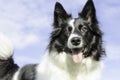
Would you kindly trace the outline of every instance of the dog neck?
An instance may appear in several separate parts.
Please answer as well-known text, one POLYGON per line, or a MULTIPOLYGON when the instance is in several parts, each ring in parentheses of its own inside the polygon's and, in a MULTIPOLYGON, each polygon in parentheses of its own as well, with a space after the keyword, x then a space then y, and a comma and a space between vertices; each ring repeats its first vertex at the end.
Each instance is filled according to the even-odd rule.
POLYGON ((81 70, 82 73, 86 73, 92 69, 94 67, 96 66, 91 64, 96 63, 98 62, 94 60, 93 59, 92 57, 84 58, 81 63, 77 64, 78 63, 74 63, 73 59, 72 61, 72 56, 71 55, 64 52, 59 53, 56 51, 50 51, 52 52, 48 55, 50 55, 50 59, 54 65, 60 68, 60 69, 67 70, 68 73, 69 71, 70 75, 77 75, 79 71, 80 72, 81 70))

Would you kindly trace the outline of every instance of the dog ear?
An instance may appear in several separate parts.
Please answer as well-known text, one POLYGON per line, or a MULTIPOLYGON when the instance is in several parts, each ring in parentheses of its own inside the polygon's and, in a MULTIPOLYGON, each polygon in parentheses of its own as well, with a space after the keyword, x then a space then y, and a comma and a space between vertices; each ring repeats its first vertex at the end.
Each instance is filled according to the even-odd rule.
POLYGON ((68 17, 70 17, 70 15, 68 15, 64 8, 63 7, 59 2, 56 2, 54 12, 54 26, 56 27, 60 27, 60 26, 64 21, 68 19, 68 17))
POLYGON ((79 13, 79 16, 85 19, 86 19, 91 23, 97 23, 96 14, 95 6, 94 5, 93 0, 88 0, 83 9, 81 13, 79 13))

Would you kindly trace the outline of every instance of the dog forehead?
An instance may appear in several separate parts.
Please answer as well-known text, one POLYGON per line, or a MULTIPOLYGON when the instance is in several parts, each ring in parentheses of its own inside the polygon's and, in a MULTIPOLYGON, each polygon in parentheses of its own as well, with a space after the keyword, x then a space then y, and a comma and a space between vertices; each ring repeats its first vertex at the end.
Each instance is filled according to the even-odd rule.
POLYGON ((74 24, 74 26, 85 25, 83 24, 87 22, 81 18, 76 18, 74 24))
POLYGON ((87 22, 86 21, 80 18, 77 18, 69 20, 69 23, 68 21, 69 26, 72 26, 70 27, 74 28, 80 25, 80 24, 85 25, 83 24, 87 22))
POLYGON ((73 29, 74 27, 74 25, 75 19, 70 19, 68 23, 70 27, 71 26, 73 29))

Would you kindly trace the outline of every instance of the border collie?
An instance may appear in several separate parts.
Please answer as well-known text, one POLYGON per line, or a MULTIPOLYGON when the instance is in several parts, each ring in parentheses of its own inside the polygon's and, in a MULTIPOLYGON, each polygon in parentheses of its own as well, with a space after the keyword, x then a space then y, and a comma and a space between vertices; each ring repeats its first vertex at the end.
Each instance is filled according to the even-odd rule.
POLYGON ((0 80, 99 80, 101 72, 102 67, 103 65, 101 61, 101 57, 105 54, 104 49, 102 45, 102 32, 99 28, 98 23, 98 21, 96 17, 96 12, 94 4, 92 0, 88 0, 85 5, 83 9, 79 14, 79 18, 72 18, 72 16, 66 12, 62 5, 58 2, 57 1, 55 5, 54 16, 53 31, 52 31, 49 44, 45 55, 40 63, 41 64, 30 64, 25 66, 21 68, 16 64, 14 62, 13 57, 12 59, 13 53, 13 48, 11 44, 7 38, 2 35, 0 35, 0 80))

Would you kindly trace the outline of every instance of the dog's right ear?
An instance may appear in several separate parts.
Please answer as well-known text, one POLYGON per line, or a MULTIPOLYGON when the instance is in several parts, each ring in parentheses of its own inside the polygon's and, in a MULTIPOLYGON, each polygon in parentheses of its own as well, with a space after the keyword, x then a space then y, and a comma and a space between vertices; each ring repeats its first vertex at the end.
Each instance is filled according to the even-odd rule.
POLYGON ((70 14, 69 16, 63 7, 59 2, 56 2, 54 12, 54 26, 56 27, 60 27, 62 23, 70 17, 70 14))
POLYGON ((88 0, 85 5, 81 13, 79 13, 79 17, 80 16, 86 19, 91 23, 97 23, 98 22, 96 16, 96 10, 94 5, 93 0, 88 0))

